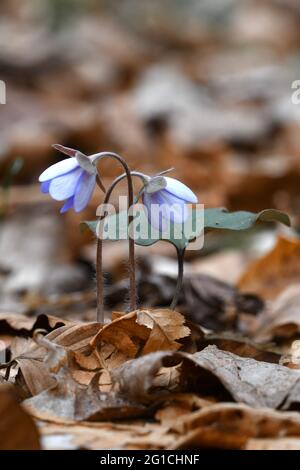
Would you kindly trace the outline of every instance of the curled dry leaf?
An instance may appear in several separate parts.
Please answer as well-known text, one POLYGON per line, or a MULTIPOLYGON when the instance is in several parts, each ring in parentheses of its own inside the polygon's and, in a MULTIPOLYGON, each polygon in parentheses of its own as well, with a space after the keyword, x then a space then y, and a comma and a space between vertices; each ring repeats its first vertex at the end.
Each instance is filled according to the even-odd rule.
POLYGON ((12 391, 8 389, 9 388, 1 384, 0 389, 0 450, 37 450, 40 448, 39 439, 39 434, 32 419, 18 403, 13 395, 12 391))
POLYGON ((147 309, 143 310, 138 310, 125 315, 119 316, 109 324, 105 325, 93 339, 90 346, 99 348, 99 344, 106 343, 112 344, 116 349, 127 356, 127 358, 132 358, 139 354, 143 355, 158 350, 178 350, 182 345, 176 341, 186 337, 190 334, 190 329, 184 325, 186 319, 180 313, 172 310, 164 309, 147 309))
POLYGON ((144 325, 139 325, 137 322, 137 315, 135 311, 119 317, 103 327, 94 337, 91 341, 91 347, 101 349, 101 343, 107 343, 112 345, 119 351, 129 358, 135 357, 142 346, 147 340, 151 331, 144 325))
POLYGON ((253 262, 246 270, 238 282, 238 286, 241 290, 257 294, 265 299, 272 299, 278 295, 282 290, 291 284, 299 283, 300 277, 300 240, 297 238, 285 238, 281 236, 272 250, 261 258, 253 262))
POLYGON ((193 355, 180 352, 156 352, 127 362, 112 372, 114 382, 118 385, 121 392, 132 399, 141 402, 152 402, 160 396, 167 393, 167 389, 162 389, 155 387, 154 378, 162 367, 174 367, 180 365, 175 390, 180 391, 196 391, 201 394, 210 395, 227 400, 233 400, 247 404, 256 408, 260 407, 279 408, 284 404, 285 408, 300 402, 300 373, 279 365, 255 360, 250 358, 244 358, 231 353, 219 350, 216 346, 209 346, 203 350, 193 355))
MULTIPOLYGON (((276 364, 259 361, 249 358, 243 358, 228 352, 221 351, 215 346, 206 347, 203 351, 194 354, 193 358, 199 366, 208 370, 216 377, 217 377, 235 401, 244 403, 252 406, 256 408, 262 407, 279 408, 293 390, 296 384, 300 382, 300 374, 297 372, 276 364)), ((300 400, 300 393, 297 398, 300 400)))

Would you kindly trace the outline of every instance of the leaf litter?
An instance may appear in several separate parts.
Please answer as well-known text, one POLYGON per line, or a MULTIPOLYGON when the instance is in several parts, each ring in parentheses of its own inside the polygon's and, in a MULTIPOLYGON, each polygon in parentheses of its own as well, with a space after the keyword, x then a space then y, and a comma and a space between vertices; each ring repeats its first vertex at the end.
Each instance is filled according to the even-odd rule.
MULTIPOLYGON (((1 171, 20 154, 25 163, 11 194, 9 209, 1 229, 0 294, 0 356, 0 447, 31 449, 60 447, 102 449, 183 449, 190 448, 279 449, 300 448, 299 393, 299 242, 296 233, 256 230, 249 235, 256 250, 254 262, 244 238, 222 232, 207 237, 200 256, 190 253, 177 313, 168 309, 176 281, 171 269, 159 272, 156 266, 173 262, 171 247, 156 245, 157 257, 139 255, 139 297, 143 310, 121 314, 128 286, 121 278, 127 271, 123 262, 124 248, 116 262, 117 245, 106 246, 107 313, 117 309, 111 324, 95 324, 95 295, 91 281, 93 277, 94 250, 91 239, 77 231, 79 216, 70 212, 62 222, 33 182, 42 169, 55 161, 50 145, 54 141, 75 142, 86 151, 110 147, 126 150, 131 166, 153 172, 173 166, 209 209, 219 206, 261 213, 265 206, 288 211, 299 230, 299 107, 291 105, 291 94, 285 85, 292 82, 295 72, 286 65, 295 61, 295 48, 299 43, 299 11, 294 2, 264 2, 230 2, 230 15, 223 1, 217 7, 204 5, 194 10, 193 1, 174 8, 172 2, 151 1, 150 14, 162 11, 154 27, 139 1, 123 2, 137 5, 127 15, 110 5, 99 13, 95 7, 68 29, 65 17, 47 15, 46 24, 29 1, 24 16, 7 0, 3 0, 5 16, 0 64, 4 79, 12 84, 1 127, 1 171), (56 18, 66 34, 50 34, 48 26, 56 18), (214 271, 196 271, 187 269, 203 262, 210 266, 214 257, 214 271), (266 66, 263 50, 258 44, 266 46, 272 61, 266 66), (76 57, 69 54, 65 40, 76 46, 76 57), (228 247, 234 250, 234 256, 222 261, 228 247), (272 241, 271 252, 258 251, 272 241), (185 28, 186 22, 177 20, 183 17, 191 21, 191 28, 185 28), (243 49, 231 46, 244 43, 251 56, 243 49), (124 18, 132 17, 129 29, 124 18), (39 19, 37 33, 34 17, 39 19), (282 58, 283 68, 276 58, 282 58)), ((100 200, 97 194, 85 219, 92 218, 100 200)), ((109 164, 103 168, 104 181, 114 173, 109 164)))
MULTIPOLYGON (((286 411, 300 406, 300 371, 275 363, 244 356, 203 343, 201 349, 193 353, 185 352, 188 339, 192 340, 191 328, 186 325, 184 316, 174 311, 175 321, 171 326, 168 316, 173 312, 166 310, 143 309, 126 314, 116 313, 111 324, 83 323, 61 326, 46 334, 37 328, 32 338, 16 338, 16 343, 11 345, 11 355, 18 372, 6 382, 23 402, 23 409, 36 420, 40 432, 47 442, 47 437, 62 432, 70 438, 75 448, 78 443, 84 448, 109 448, 115 428, 120 448, 133 449, 169 448, 180 449, 197 447, 244 448, 260 444, 249 439, 294 437, 300 436, 300 419, 297 413, 286 411), (75 372, 89 373, 89 381, 80 381, 75 372), (20 375, 30 394, 20 393, 20 375), (157 341, 150 338, 154 330, 158 335, 161 349, 157 351, 157 341), (103 388, 102 375, 105 383, 109 388, 103 388)), ((202 332, 203 336, 214 338, 209 332, 202 332)))

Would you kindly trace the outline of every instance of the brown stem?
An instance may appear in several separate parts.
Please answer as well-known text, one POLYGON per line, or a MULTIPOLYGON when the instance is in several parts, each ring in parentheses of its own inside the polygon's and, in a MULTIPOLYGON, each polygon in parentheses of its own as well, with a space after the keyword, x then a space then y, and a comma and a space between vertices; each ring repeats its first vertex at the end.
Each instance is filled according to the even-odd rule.
POLYGON ((185 250, 180 250, 176 247, 178 263, 178 273, 177 282, 175 290, 175 293, 172 302, 170 306, 170 309, 174 310, 177 306, 182 287, 183 280, 184 264, 184 256, 185 250))
POLYGON ((104 323, 104 286, 102 268, 102 239, 98 238, 97 237, 97 241, 96 264, 96 280, 97 302, 97 322, 102 323, 104 323))
MULTIPOLYGON (((102 239, 98 237, 97 244, 97 262, 96 270, 97 286, 97 321, 104 324, 104 290, 102 266, 102 239)), ((137 307, 137 293, 136 286, 135 263, 135 247, 133 238, 129 237, 129 269, 130 291, 130 309, 134 311, 137 307)), ((104 152, 93 156, 93 160, 96 167, 99 160, 105 157, 111 157, 117 160, 123 167, 126 174, 128 185, 128 210, 132 206, 134 201, 133 182, 129 166, 123 158, 117 154, 110 152, 104 152)), ((113 188, 106 192, 105 203, 107 203, 113 188)), ((133 220, 133 216, 128 211, 128 227, 133 220)))

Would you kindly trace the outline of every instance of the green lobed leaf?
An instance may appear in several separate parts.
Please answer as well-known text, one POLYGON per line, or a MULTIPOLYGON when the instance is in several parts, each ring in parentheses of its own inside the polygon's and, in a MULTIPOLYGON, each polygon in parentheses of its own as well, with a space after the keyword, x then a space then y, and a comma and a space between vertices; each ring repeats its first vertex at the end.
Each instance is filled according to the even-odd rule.
MULTIPOLYGON (((256 222, 280 222, 290 227, 290 220, 288 215, 280 211, 273 209, 267 209, 257 213, 242 211, 230 212, 224 208, 214 208, 205 210, 194 208, 189 208, 190 211, 188 220, 183 224, 171 224, 169 233, 160 233, 150 225, 144 212, 140 211, 138 215, 138 223, 136 224, 135 239, 135 244, 143 246, 149 246, 160 240, 162 240, 172 243, 177 249, 182 250, 186 248, 189 243, 203 232, 203 229, 214 230, 218 229, 229 230, 246 230, 254 226, 256 222), (204 223, 201 218, 204 213, 204 223)), ((114 241, 128 238, 128 219, 126 210, 122 212, 105 217, 103 228, 105 238, 114 241)), ((98 221, 87 221, 83 223, 97 236, 97 231, 98 221)))
MULTIPOLYGON (((158 241, 163 240, 171 243, 180 250, 182 250, 187 247, 191 240, 199 236, 202 231, 203 233, 203 213, 197 212, 191 208, 189 208, 189 219, 183 224, 170 223, 170 231, 161 233, 150 225, 146 216, 143 210, 136 214, 136 227, 134 239, 136 244, 142 246, 150 246, 158 241)), ((127 228, 128 222, 127 211, 122 211, 122 212, 108 216, 105 219, 103 227, 104 239, 115 241, 123 239, 127 239, 128 230, 127 228)), ((99 230, 98 221, 87 221, 83 223, 97 236, 97 230, 99 230)))
POLYGON ((291 225, 289 217, 286 213, 273 209, 266 209, 258 213, 254 213, 246 211, 227 212, 229 211, 224 208, 205 209, 204 222, 205 228, 210 229, 244 230, 248 229, 254 226, 256 222, 260 221, 263 222, 279 222, 289 226, 291 225))

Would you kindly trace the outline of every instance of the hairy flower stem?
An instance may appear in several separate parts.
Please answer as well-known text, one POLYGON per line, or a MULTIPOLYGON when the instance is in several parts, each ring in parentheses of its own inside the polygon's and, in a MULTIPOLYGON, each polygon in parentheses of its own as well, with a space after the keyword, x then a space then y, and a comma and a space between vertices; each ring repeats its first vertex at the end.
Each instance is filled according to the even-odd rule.
MULTIPOLYGON (((98 237, 97 242, 96 276, 97 282, 97 321, 104 324, 104 285, 103 280, 102 257, 102 239, 98 237)), ((103 152, 93 156, 93 163, 96 167, 100 160, 105 157, 110 157, 116 159, 123 167, 127 178, 128 186, 128 210, 133 204, 134 200, 133 183, 130 168, 124 159, 117 154, 110 152, 103 152)), ((130 291, 130 309, 134 311, 137 307, 136 273, 135 275, 135 249, 134 240, 129 236, 129 269, 130 291)), ((133 220, 133 216, 128 213, 128 227, 133 220)), ((110 196, 111 191, 105 197, 106 204, 110 196)))
POLYGON ((180 250, 180 249, 176 247, 177 256, 178 264, 178 273, 177 282, 173 299, 170 306, 170 309, 175 310, 176 307, 178 303, 180 294, 181 292, 183 280, 184 264, 184 259, 185 249, 180 250))

